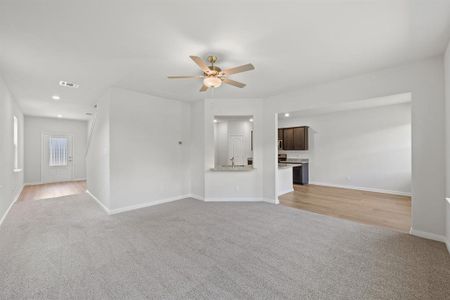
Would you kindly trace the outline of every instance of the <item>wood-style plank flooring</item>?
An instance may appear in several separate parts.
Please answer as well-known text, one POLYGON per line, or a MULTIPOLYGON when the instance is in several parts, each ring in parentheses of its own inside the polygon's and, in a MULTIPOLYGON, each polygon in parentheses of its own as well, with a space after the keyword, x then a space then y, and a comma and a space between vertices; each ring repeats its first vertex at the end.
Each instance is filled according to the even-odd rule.
POLYGON ((355 190, 340 188, 328 187, 309 184, 311 185, 294 185, 294 191, 283 195, 279 197, 281 204, 291 207, 305 210, 317 213, 346 219, 362 223, 386 227, 403 232, 408 232, 411 225, 411 197, 355 190))
POLYGON ((35 185, 25 186, 20 196, 19 201, 26 201, 53 198, 83 193, 86 191, 86 181, 73 181, 69 182, 64 182, 41 184, 35 185))

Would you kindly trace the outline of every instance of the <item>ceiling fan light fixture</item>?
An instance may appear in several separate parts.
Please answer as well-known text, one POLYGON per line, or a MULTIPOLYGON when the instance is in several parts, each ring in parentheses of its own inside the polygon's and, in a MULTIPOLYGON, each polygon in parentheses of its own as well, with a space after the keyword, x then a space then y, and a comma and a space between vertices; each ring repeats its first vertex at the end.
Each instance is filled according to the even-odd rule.
POLYGON ((216 88, 221 86, 222 84, 222 80, 220 78, 211 76, 212 77, 206 77, 203 82, 205 86, 210 87, 216 88))

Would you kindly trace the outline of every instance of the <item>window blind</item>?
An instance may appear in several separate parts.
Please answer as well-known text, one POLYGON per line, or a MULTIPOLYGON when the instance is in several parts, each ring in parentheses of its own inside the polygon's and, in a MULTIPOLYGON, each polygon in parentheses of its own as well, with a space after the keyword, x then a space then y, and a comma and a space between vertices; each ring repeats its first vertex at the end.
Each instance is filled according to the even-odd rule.
POLYGON ((50 137, 49 140, 49 166, 53 167, 58 166, 67 166, 68 162, 68 139, 64 137, 50 137))

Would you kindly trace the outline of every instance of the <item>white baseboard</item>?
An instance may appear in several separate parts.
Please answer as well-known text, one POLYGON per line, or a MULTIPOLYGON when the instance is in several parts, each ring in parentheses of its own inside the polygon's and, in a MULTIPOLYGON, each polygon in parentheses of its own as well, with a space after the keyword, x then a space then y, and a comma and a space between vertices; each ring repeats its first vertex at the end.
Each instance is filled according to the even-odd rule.
POLYGON ((269 198, 263 198, 262 201, 265 202, 272 204, 279 204, 279 202, 278 198, 273 199, 269 198))
MULTIPOLYGON (((28 182, 23 185, 27 186, 31 186, 36 185, 56 183, 61 183, 59 182, 44 182, 41 181, 37 182, 28 182)), ((86 178, 76 178, 74 179, 69 180, 65 181, 61 181, 64 182, 69 182, 82 181, 86 181, 86 178)))
POLYGON ((278 191, 278 196, 280 196, 294 191, 294 189, 292 188, 289 189, 281 191, 278 191))
POLYGON ((343 185, 335 184, 320 182, 310 181, 309 184, 325 186, 332 187, 342 188, 358 190, 372 192, 382 193, 395 195, 406 196, 411 196, 413 195, 409 192, 398 191, 381 189, 364 187, 360 187, 348 185, 343 185))
POLYGON ((7 209, 0 220, 0 226, 1 226, 5 219, 12 207, 17 201, 19 198, 24 187, 24 185, 21 186, 23 187, 21 187, 11 203, 8 207, 7 209))
POLYGON ((416 236, 428 239, 446 243, 448 248, 448 242, 445 236, 418 230, 414 229, 411 226, 410 233, 410 234, 416 236))
POLYGON ((68 182, 73 181, 85 181, 88 179, 84 178, 74 178, 76 179, 72 179, 68 182))
POLYGON ((209 197, 204 199, 205 202, 261 202, 266 200, 264 198, 256 197, 209 197))
POLYGON ((204 197, 196 194, 191 194, 187 195, 188 198, 192 198, 198 200, 204 201, 204 197))
POLYGON ((189 198, 189 195, 181 195, 179 196, 162 199, 156 200, 150 202, 142 203, 138 204, 110 210, 110 214, 115 214, 124 212, 138 209, 147 207, 161 204, 175 201, 184 199, 189 198))
POLYGON ((86 190, 86 193, 90 195, 99 205, 108 215, 111 214, 110 210, 94 195, 88 190, 86 190))
POLYGON ((43 183, 41 182, 28 182, 23 184, 25 185, 23 186, 28 186, 39 185, 43 183))

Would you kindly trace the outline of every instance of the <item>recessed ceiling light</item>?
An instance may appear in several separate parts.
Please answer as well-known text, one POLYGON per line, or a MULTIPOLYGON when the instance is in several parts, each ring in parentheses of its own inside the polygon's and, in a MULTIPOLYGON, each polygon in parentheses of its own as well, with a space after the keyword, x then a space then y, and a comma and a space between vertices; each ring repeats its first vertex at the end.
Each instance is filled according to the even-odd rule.
POLYGON ((53 95, 52 98, 54 100, 60 100, 60 96, 56 95, 53 95))
POLYGON ((61 86, 71 88, 78 88, 79 86, 78 84, 71 82, 64 81, 60 81, 59 84, 61 86))
POLYGON ((253 122, 253 118, 250 118, 249 121, 252 122, 253 122))
POLYGON ((57 115, 58 118, 62 118, 63 116, 60 114, 57 115))
POLYGON ((219 121, 216 119, 214 119, 213 122, 216 123, 219 121))
POLYGON ((285 117, 289 117, 291 115, 289 113, 285 113, 284 115, 285 117))

